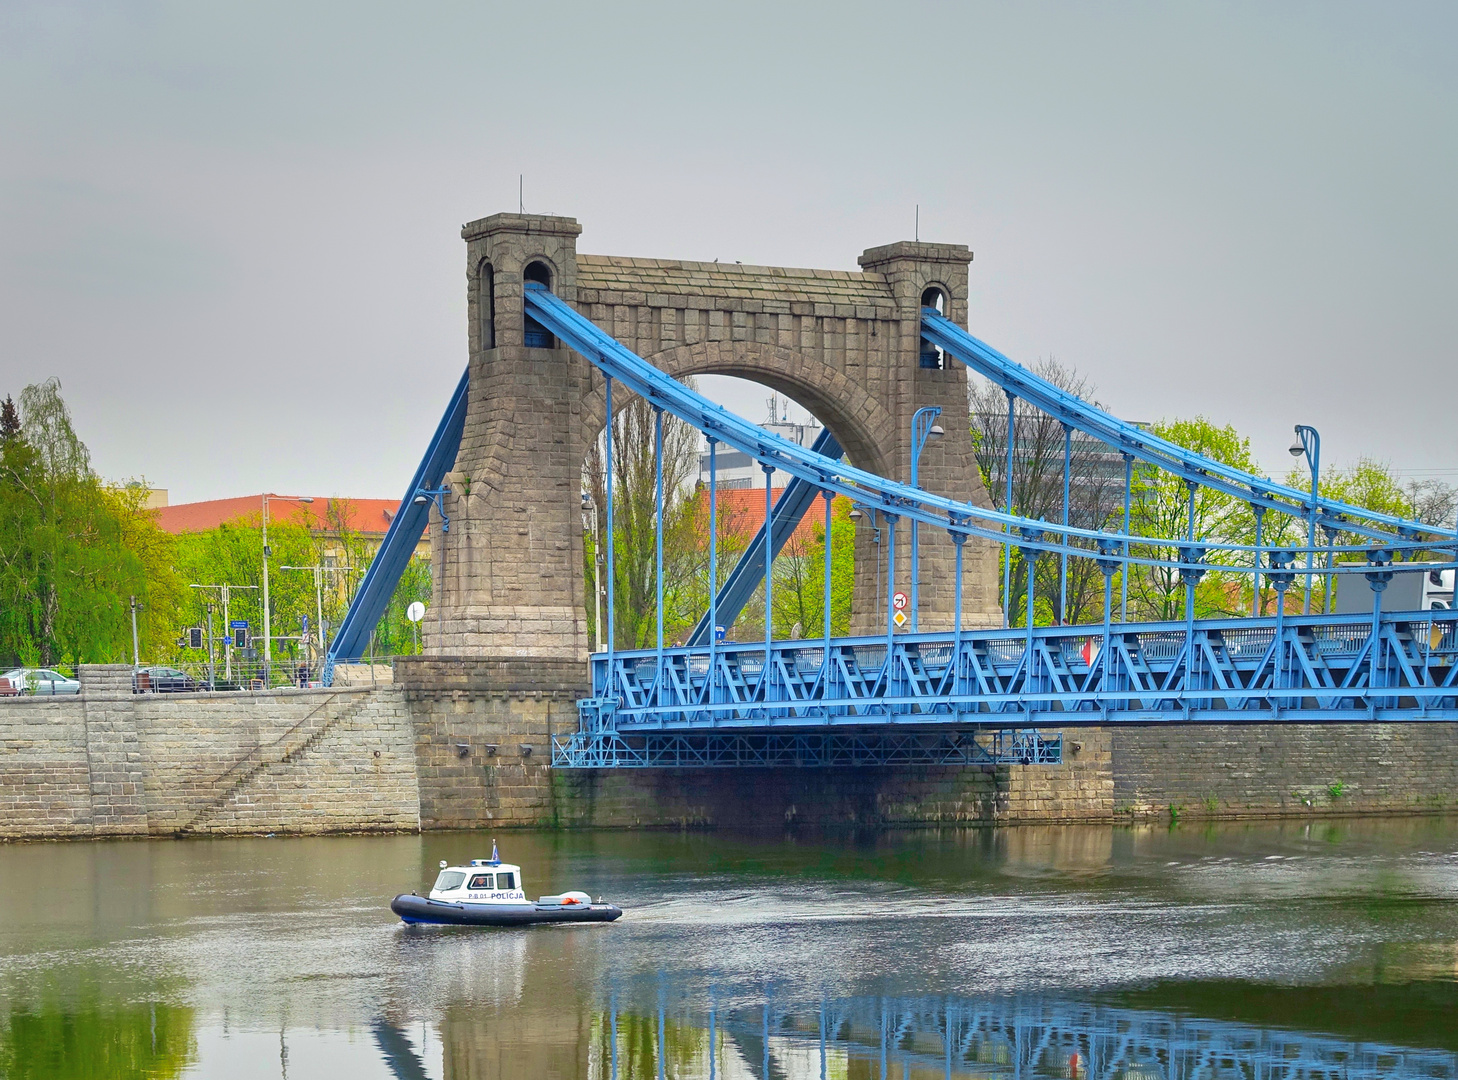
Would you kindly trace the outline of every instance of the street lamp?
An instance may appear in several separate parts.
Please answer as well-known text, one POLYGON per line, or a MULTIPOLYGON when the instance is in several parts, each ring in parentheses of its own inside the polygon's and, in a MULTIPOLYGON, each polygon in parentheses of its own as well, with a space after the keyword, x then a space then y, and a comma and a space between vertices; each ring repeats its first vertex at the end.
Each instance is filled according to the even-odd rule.
POLYGON ((1320 436, 1313 426, 1297 424, 1294 429, 1298 440, 1288 449, 1293 458, 1305 456, 1311 473, 1311 496, 1308 534, 1307 567, 1303 603, 1303 614, 1309 614, 1312 583, 1312 570, 1314 562, 1319 474, 1320 436))
MULTIPOLYGON (((918 487, 918 474, 919 458, 927 443, 942 436, 944 432, 941 426, 934 423, 941 411, 940 407, 931 406, 918 409, 912 418, 911 475, 911 487, 918 487)), ((919 562, 918 521, 914 516, 911 523, 910 542, 911 547, 910 564, 911 590, 910 600, 911 620, 911 632, 916 633, 918 626, 919 591, 919 562)))
POLYGON ((262 496, 262 521, 263 577, 262 582, 264 646, 264 688, 271 686, 271 626, 269 580, 269 560, 271 553, 268 541, 269 500, 288 501, 306 504, 310 504, 315 500, 311 497, 293 497, 281 496, 265 492, 262 496))

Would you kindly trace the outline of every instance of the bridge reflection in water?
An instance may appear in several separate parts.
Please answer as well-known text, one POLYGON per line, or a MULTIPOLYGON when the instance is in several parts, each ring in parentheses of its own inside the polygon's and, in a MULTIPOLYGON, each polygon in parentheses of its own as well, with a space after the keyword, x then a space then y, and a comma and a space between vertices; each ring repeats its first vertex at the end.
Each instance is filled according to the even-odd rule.
POLYGON ((692 1026, 676 1023, 677 1039, 668 1039, 668 1009, 660 1002, 652 1016, 657 1037, 651 1062, 624 1042, 624 1031, 641 1030, 642 1013, 610 1010, 595 1033, 590 1075, 606 1080, 690 1075, 795 1080, 814 1077, 858 1077, 908 1080, 912 1077, 985 1078, 1106 1078, 1110 1080, 1191 1080, 1220 1077, 1279 1078, 1447 1078, 1458 1076, 1458 1054, 1346 1041, 1338 1038, 1058 999, 975 999, 928 997, 836 999, 795 1007, 767 1001, 760 1009, 712 1010, 692 1026))
MULTIPOLYGON (((1055 997, 964 998, 947 996, 827 998, 819 1002, 788 1002, 769 997, 756 1005, 739 996, 731 1003, 703 1006, 646 984, 608 991, 606 1007, 592 1014, 573 1074, 596 1080, 900 1080, 947 1078, 1102 1080, 1349 1080, 1458 1077, 1458 1053, 1393 1045, 1055 997)), ((451 1080, 534 1074, 530 1062, 480 1052, 478 1023, 460 1015, 444 1019, 445 1077, 451 1080)), ((428 1074, 411 1055, 398 1030, 381 1021, 375 1028, 376 1039, 397 1078, 419 1080, 428 1074)), ((558 1044, 553 1066, 572 1068, 558 1044)))

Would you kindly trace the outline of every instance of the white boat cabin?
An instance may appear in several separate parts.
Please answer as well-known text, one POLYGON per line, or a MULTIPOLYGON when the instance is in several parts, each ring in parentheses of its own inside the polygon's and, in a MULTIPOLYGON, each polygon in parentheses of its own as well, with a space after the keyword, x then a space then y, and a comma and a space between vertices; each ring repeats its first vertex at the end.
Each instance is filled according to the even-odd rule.
POLYGON ((495 860, 472 859, 468 866, 449 866, 442 860, 440 872, 429 894, 429 899, 461 903, 496 904, 520 904, 526 902, 520 867, 495 860))

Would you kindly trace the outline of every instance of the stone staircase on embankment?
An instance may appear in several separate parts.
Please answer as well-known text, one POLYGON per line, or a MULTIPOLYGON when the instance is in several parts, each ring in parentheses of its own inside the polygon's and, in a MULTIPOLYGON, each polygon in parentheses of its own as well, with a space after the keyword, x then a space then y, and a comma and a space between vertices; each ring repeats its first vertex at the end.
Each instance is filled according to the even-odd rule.
POLYGON ((273 766, 291 762, 310 749, 335 727, 358 713, 370 700, 371 687, 337 690, 276 739, 255 749, 209 783, 199 797, 193 815, 173 832, 180 837, 213 830, 206 829, 208 821, 256 778, 273 766))

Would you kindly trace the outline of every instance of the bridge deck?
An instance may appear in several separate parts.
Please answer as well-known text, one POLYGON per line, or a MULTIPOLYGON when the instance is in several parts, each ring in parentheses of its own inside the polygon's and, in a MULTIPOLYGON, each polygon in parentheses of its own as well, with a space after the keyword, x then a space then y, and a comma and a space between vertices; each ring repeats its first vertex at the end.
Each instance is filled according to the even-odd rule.
POLYGON ((1375 636, 1371 616, 1334 615, 1213 621, 1047 627, 850 638, 775 641, 767 651, 763 643, 734 643, 598 654, 592 660, 594 697, 582 702, 583 720, 592 728, 608 722, 619 731, 776 730, 893 725, 923 727, 1011 724, 1026 727, 1201 719, 1247 721, 1458 720, 1458 655, 1454 632, 1458 612, 1399 612, 1382 614, 1375 636))

